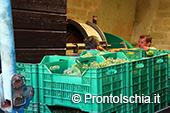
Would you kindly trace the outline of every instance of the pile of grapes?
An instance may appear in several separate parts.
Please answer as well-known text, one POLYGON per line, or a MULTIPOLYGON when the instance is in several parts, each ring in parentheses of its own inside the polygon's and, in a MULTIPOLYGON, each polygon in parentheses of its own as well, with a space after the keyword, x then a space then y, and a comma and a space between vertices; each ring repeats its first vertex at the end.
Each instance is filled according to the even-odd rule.
POLYGON ((106 54, 103 52, 98 53, 95 55, 94 56, 91 52, 87 52, 87 53, 81 56, 82 57, 88 57, 101 55, 106 54))
POLYGON ((77 64, 73 64, 72 67, 65 70, 64 70, 63 74, 72 75, 81 75, 82 74, 80 70, 76 65, 77 64))
POLYGON ((122 63, 127 62, 129 62, 129 60, 121 59, 117 58, 116 60, 112 58, 109 58, 99 63, 95 62, 97 61, 90 62, 90 65, 84 64, 83 63, 83 68, 98 68, 108 66, 122 63))
POLYGON ((55 66, 50 66, 50 70, 57 69, 59 68, 59 65, 53 65, 55 66))
POLYGON ((76 75, 80 75, 88 68, 99 68, 112 65, 118 64, 126 62, 129 62, 129 60, 122 59, 118 58, 116 60, 112 58, 107 58, 107 59, 99 63, 95 62, 97 61, 90 62, 89 66, 88 64, 83 64, 82 68, 81 69, 77 67, 75 66, 77 65, 72 65, 72 67, 65 70, 64 70, 63 74, 76 75))

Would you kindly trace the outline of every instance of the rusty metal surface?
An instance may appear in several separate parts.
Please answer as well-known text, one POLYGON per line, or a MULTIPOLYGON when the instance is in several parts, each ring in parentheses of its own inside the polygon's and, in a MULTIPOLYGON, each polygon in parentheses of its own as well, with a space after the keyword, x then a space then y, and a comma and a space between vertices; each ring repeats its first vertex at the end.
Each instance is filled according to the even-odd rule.
POLYGON ((12 97, 13 101, 12 99, 13 104, 12 102, 14 109, 15 109, 19 110, 23 108, 21 107, 25 107, 29 105, 30 99, 31 101, 34 95, 34 90, 32 86, 27 86, 25 85, 26 81, 24 76, 22 76, 19 74, 14 74, 11 80, 12 90, 12 97))
POLYGON ((26 79, 25 81, 25 77, 20 75, 21 74, 15 74, 12 78, 12 83, 11 84, 13 89, 18 89, 22 87, 24 84, 25 86, 26 79))

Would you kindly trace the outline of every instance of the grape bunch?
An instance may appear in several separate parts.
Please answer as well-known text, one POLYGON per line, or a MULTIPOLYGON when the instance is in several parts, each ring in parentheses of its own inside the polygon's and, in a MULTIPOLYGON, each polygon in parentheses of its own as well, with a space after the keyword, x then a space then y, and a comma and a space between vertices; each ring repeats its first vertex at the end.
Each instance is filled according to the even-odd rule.
POLYGON ((81 68, 87 68, 90 67, 86 64, 83 64, 83 67, 81 68))
POLYGON ((82 57, 86 57, 97 56, 102 55, 107 53, 102 52, 98 53, 95 55, 94 55, 90 52, 85 53, 87 54, 80 56, 82 57))
POLYGON ((72 67, 65 70, 64 70, 63 74, 74 75, 81 75, 81 71, 80 70, 77 66, 76 68, 76 65, 72 65, 72 67))
POLYGON ((90 62, 89 66, 88 64, 84 64, 83 63, 82 68, 78 68, 76 64, 72 65, 72 67, 65 70, 64 70, 63 74, 72 75, 82 75, 83 72, 86 71, 87 68, 99 68, 112 65, 118 64, 126 62, 129 62, 129 60, 122 59, 118 58, 116 60, 112 58, 108 58, 103 61, 99 63, 95 62, 97 61, 90 62))
POLYGON ((123 57, 123 59, 117 58, 116 60, 112 58, 108 58, 105 60, 107 60, 113 64, 118 64, 126 62, 129 62, 129 60, 125 60, 123 57))
POLYGON ((99 63, 100 67, 105 67, 106 66, 113 65, 111 61, 110 60, 110 59, 106 60, 105 60, 99 63))
POLYGON ((53 65, 55 66, 50 66, 50 70, 57 69, 59 68, 59 65, 53 65))
POLYGON ((83 64, 83 68, 98 68, 108 66, 122 63, 127 62, 129 62, 129 60, 121 59, 117 58, 116 60, 112 58, 107 58, 107 59, 99 63, 98 63, 95 61, 91 62, 89 66, 87 64, 83 64))
POLYGON ((100 64, 99 64, 95 61, 91 62, 90 63, 90 68, 100 68, 100 64))

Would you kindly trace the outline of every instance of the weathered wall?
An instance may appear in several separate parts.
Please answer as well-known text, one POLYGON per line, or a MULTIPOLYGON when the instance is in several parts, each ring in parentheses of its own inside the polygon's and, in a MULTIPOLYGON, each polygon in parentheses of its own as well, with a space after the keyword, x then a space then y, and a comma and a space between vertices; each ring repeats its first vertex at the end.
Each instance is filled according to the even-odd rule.
POLYGON ((136 4, 136 0, 67 0, 67 18, 69 19, 73 19, 82 22, 91 21, 92 23, 92 16, 97 16, 97 24, 102 30, 102 31, 117 35, 121 37, 130 42, 131 42, 132 30, 135 19, 136 4))
POLYGON ((77 20, 81 22, 92 21, 92 16, 95 15, 98 17, 98 26, 105 32, 106 32, 117 35, 123 38, 129 42, 134 45, 136 44, 137 46, 139 36, 143 34, 150 34, 153 38, 152 42, 152 46, 153 46, 159 49, 170 49, 170 44, 169 46, 170 40, 170 0, 68 0, 67 3, 67 18, 69 18, 77 20))
POLYGON ((142 34, 150 34, 153 38, 152 42, 152 46, 153 46, 159 49, 170 49, 170 12, 170 0, 139 0, 137 4, 136 18, 134 27, 133 32, 132 39, 131 43, 136 43, 138 39, 138 37, 142 34))
MULTIPOLYGON (((138 39, 140 35, 145 34, 150 34, 153 38, 155 37, 154 33, 151 33, 154 18, 155 18, 155 15, 158 9, 159 4, 159 0, 138 0, 136 7, 136 15, 134 25, 132 36, 132 41, 131 41, 134 45, 138 43, 138 39)), ((155 39, 153 39, 152 47, 154 45, 155 41, 155 39)))
POLYGON ((170 49, 170 0, 159 0, 158 3, 159 1, 158 5, 159 4, 154 17, 153 20, 150 32, 151 36, 153 36, 154 42, 154 46, 160 49, 170 49))

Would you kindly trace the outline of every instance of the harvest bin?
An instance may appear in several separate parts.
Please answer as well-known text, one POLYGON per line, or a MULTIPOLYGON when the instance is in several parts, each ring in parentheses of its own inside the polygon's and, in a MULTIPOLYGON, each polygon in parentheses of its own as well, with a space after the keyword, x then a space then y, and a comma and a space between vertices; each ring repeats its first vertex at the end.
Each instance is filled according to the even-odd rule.
MULTIPOLYGON (((129 83, 130 88, 129 95, 132 95, 137 94, 142 96, 142 94, 147 95, 149 95, 153 97, 154 96, 149 93, 157 92, 167 87, 168 85, 168 74, 169 62, 167 54, 165 54, 167 51, 162 54, 163 53, 159 51, 161 50, 155 50, 151 49, 148 51, 153 51, 153 56, 151 57, 145 57, 147 56, 146 52, 142 49, 133 49, 129 50, 119 50, 122 52, 132 61, 134 60, 134 62, 130 62, 129 65, 129 77, 127 78, 130 78, 129 83), (139 70, 138 68, 134 66, 137 66, 136 64, 137 62, 139 70), (141 66, 141 70, 140 68, 141 66)), ((129 106, 130 112, 134 112, 134 113, 143 111, 144 112, 151 112, 150 109, 151 105, 149 104, 142 104, 136 103, 138 104, 129 104, 129 106)), ((163 100, 165 101, 164 105, 164 107, 162 103, 157 105, 160 105, 158 109, 160 110, 160 109, 165 107, 168 105, 167 102, 168 99, 167 98, 163 100)), ((152 108, 152 112, 158 111, 157 110, 155 107, 154 111, 152 108)))
MULTIPOLYGON (((147 52, 143 49, 135 48, 137 49, 120 49, 120 52, 123 52, 129 60, 138 60, 143 58, 144 57, 149 57, 149 55, 147 55, 147 52)), ((161 53, 159 49, 149 49, 148 52, 152 51, 153 53, 154 54, 150 56, 154 56, 161 54, 159 53, 161 53)))
MULTIPOLYGON (((169 97, 170 95, 170 50, 163 50, 160 52, 165 53, 169 54, 168 55, 168 75, 169 81, 168 79, 169 84, 168 82, 169 88, 169 97)), ((170 105, 170 98, 168 98, 169 100, 168 99, 170 105)))
POLYGON ((158 55, 153 57, 150 59, 152 63, 153 66, 152 67, 150 76, 152 73, 152 78, 151 78, 153 86, 152 84, 152 92, 156 92, 165 88, 168 86, 168 55, 166 54, 162 55, 164 54, 160 55, 158 55))
MULTIPOLYGON (((142 59, 129 62, 129 73, 127 78, 129 79, 127 83, 128 83, 128 95, 131 96, 136 94, 140 96, 142 96, 142 94, 145 96, 151 96, 152 99, 154 95, 152 94, 157 93, 158 93, 162 90, 168 87, 168 58, 167 54, 163 54, 161 55, 156 55, 152 57, 143 57, 142 59)), ((152 112, 150 108, 152 104, 142 103, 144 104, 138 103, 134 103, 136 104, 128 104, 128 108, 130 113, 144 112, 147 113, 154 112, 158 109, 152 109, 152 112)), ((167 106, 168 106, 167 95, 166 93, 166 98, 163 98, 160 104, 157 104, 161 106, 159 106, 159 110, 167 106)))
POLYGON ((43 64, 47 63, 54 62, 58 61, 67 60, 71 58, 73 58, 73 59, 78 57, 74 56, 66 56, 52 55, 47 55, 49 56, 44 56, 41 62, 39 62, 43 64))
POLYGON ((169 71, 168 69, 169 73, 168 71, 169 77, 170 80, 170 50, 163 50, 160 52, 165 53, 169 54, 168 55, 168 65, 169 71))
MULTIPOLYGON (((128 92, 127 92, 129 97, 131 96, 135 96, 136 93, 138 96, 142 96, 143 93, 145 96, 149 95, 152 91, 151 77, 149 71, 150 71, 149 69, 152 65, 150 59, 151 58, 145 58, 147 59, 142 59, 135 61, 127 63, 129 64, 128 69, 129 71, 127 79, 127 86, 128 86, 127 88, 128 92)), ((150 107, 148 104, 143 104, 143 105, 136 103, 133 104, 129 103, 128 105, 129 113, 137 113, 144 112, 149 113, 151 112, 150 107)))
POLYGON ((155 112, 167 107, 168 107, 168 87, 167 87, 165 88, 164 88, 160 90, 158 90, 152 93, 150 97, 151 97, 151 101, 154 102, 154 97, 155 93, 157 95, 158 93, 160 97, 159 100, 160 103, 151 103, 152 111, 153 112, 155 112))
MULTIPOLYGON (((126 95, 126 84, 127 70, 128 66, 127 63, 125 63, 99 68, 88 68, 81 76, 71 75, 65 75, 62 73, 63 71, 71 66, 70 62, 74 63, 73 60, 67 60, 69 61, 65 61, 53 62, 49 64, 43 65, 39 65, 39 75, 40 95, 39 97, 40 103, 44 103, 50 105, 59 105, 67 107, 77 108, 83 110, 81 111, 94 112, 112 112, 116 111, 121 112, 127 112, 126 104, 118 103, 103 103, 97 104, 96 102, 92 103, 91 103, 90 99, 86 104, 84 100, 84 95, 86 94, 90 94, 93 96, 110 96, 110 94, 118 96, 121 94, 124 95, 122 96, 126 95), (81 102, 79 103, 73 103, 71 97, 75 94, 79 94, 81 97, 81 102), (48 67, 52 66, 55 65, 59 65, 61 69, 59 69, 53 73, 48 67)), ((93 57, 79 58, 75 59, 77 60, 81 63, 86 63, 94 61, 100 62, 99 61, 105 60, 103 56, 95 56, 93 57)), ((112 55, 108 54, 107 58, 109 57, 116 58, 120 55, 126 59, 126 55, 125 57, 123 53, 112 53, 112 55)))
POLYGON ((26 83, 24 84, 32 86, 34 89, 34 96, 32 100, 30 101, 35 104, 38 103, 39 99, 39 85, 38 81, 39 77, 38 73, 39 75, 38 70, 38 64, 24 63, 16 63, 17 71, 18 74, 20 74, 25 77, 26 83))
POLYGON ((151 104, 139 103, 135 104, 111 103, 106 103, 102 104, 92 103, 89 99, 85 105, 84 100, 84 94, 90 94, 93 96, 110 96, 111 93, 114 96, 120 96, 121 93, 123 97, 124 96, 132 96, 137 93, 140 97, 143 93, 145 96, 148 95, 154 96, 151 94, 157 93, 161 93, 161 90, 167 88, 168 78, 168 58, 167 54, 159 55, 130 62, 123 63, 115 65, 107 66, 100 68, 89 68, 85 71, 80 76, 74 75, 64 75, 63 71, 68 68, 73 64, 88 63, 95 61, 99 62, 104 60, 107 58, 113 58, 115 59, 119 57, 121 58, 128 59, 122 52, 118 52, 110 54, 110 53, 99 56, 81 58, 70 57, 70 59, 54 60, 55 59, 48 60, 44 63, 37 64, 21 63, 17 63, 17 70, 24 74, 29 75, 28 78, 29 78, 33 75, 37 77, 37 79, 30 79, 32 81, 31 84, 34 88, 37 83, 38 94, 39 98, 33 101, 43 104, 41 105, 57 105, 74 108, 80 109, 87 112, 106 112, 110 113, 112 112, 121 113, 125 112, 129 113, 144 112, 150 113, 154 111, 159 110, 162 108, 167 106, 167 95, 164 95, 161 99, 162 103, 158 104, 154 104, 154 106, 159 106, 158 110, 151 104), (74 94, 78 94, 82 97, 80 103, 72 103, 72 97, 74 94), (49 68, 58 64, 58 68, 54 69, 49 68))
POLYGON ((129 60, 137 60, 142 58, 145 57, 146 53, 143 49, 127 49, 129 50, 124 49, 120 49, 120 52, 123 52, 129 60))

